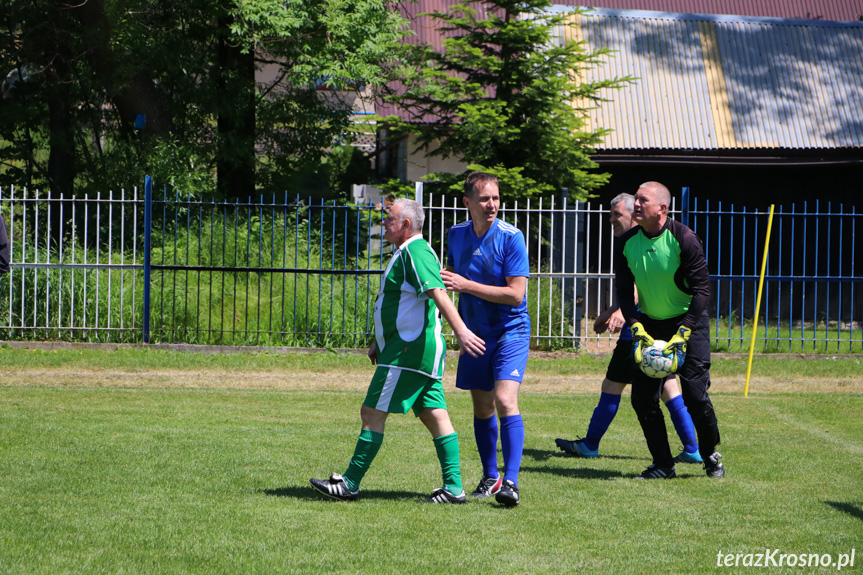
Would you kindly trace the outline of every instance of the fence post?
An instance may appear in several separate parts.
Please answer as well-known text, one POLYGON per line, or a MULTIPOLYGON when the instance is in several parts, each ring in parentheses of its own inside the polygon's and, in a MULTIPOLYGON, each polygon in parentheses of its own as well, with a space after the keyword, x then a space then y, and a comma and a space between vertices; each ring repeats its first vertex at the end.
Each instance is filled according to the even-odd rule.
POLYGON ((681 204, 681 223, 686 226, 690 228, 689 195, 689 187, 682 187, 681 204))
POLYGON ((152 217, 152 177, 146 175, 145 182, 144 231, 144 265, 143 272, 144 276, 143 297, 143 343, 147 344, 150 343, 149 331, 150 327, 150 305, 151 287, 150 283, 151 273, 151 239, 152 217))
POLYGON ((423 181, 415 182, 415 201, 421 205, 419 206, 424 206, 423 197, 424 192, 423 187, 423 181))

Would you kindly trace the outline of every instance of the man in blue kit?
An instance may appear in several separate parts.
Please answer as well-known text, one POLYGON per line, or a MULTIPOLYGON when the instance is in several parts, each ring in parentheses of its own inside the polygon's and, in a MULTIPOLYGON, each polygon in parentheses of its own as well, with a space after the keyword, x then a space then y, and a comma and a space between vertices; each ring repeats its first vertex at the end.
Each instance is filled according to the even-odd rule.
POLYGON ((452 226, 448 233, 447 267, 440 274, 447 289, 460 294, 458 310, 468 328, 485 341, 486 351, 480 358, 463 355, 459 358, 456 387, 471 391, 474 410, 474 429, 477 446, 483 467, 483 476, 472 497, 487 497, 494 495, 498 502, 512 507, 519 503, 518 477, 524 446, 524 427, 518 404, 518 391, 526 368, 530 339, 530 320, 527 310, 526 293, 529 265, 524 235, 514 226, 497 219, 500 197, 497 177, 486 173, 473 172, 465 180, 463 201, 470 214, 471 220, 452 226), (497 448, 499 430, 504 462, 503 478, 498 472, 497 448))

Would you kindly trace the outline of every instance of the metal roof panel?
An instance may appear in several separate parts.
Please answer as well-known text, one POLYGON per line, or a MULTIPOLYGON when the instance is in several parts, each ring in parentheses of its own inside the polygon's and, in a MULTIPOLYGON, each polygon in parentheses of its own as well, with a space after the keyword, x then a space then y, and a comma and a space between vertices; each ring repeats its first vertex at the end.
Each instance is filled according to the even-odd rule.
MULTIPOLYGON (((710 150, 755 148, 790 149, 863 147, 863 23, 829 22, 599 9, 580 19, 586 41, 593 48, 606 47, 616 52, 606 62, 587 71, 587 81, 629 75, 636 77, 636 82, 619 90, 605 90, 601 95, 609 100, 590 113, 591 126, 613 129, 599 149, 677 149, 710 150)), ((553 10, 569 10, 560 5, 553 10)))

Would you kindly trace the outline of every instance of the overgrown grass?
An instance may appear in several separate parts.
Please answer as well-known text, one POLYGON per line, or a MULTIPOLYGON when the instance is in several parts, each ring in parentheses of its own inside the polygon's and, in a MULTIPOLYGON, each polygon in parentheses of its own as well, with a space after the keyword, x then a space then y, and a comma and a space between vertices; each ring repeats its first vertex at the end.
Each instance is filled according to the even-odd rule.
MULTIPOLYGON (((700 573, 728 571, 717 566, 717 553, 758 553, 777 548, 786 553, 842 554, 858 548, 854 573, 860 569, 863 507, 861 420, 863 394, 776 394, 751 397, 714 393, 728 475, 721 481, 707 479, 699 466, 680 466, 677 481, 639 482, 630 479, 650 462, 633 411, 622 409, 602 444, 602 457, 593 461, 564 458, 554 449, 554 438, 581 434, 596 402, 596 394, 521 394, 527 434, 521 477, 522 505, 510 510, 484 500, 457 507, 422 506, 416 502, 440 484, 440 473, 428 433, 413 416, 393 416, 388 422, 385 442, 363 484, 361 501, 345 504, 322 499, 308 487, 308 478, 344 470, 356 440, 362 392, 132 388, 52 387, 48 380, 29 387, 0 387, 0 509, 0 573, 359 573, 450 573, 504 570, 522 573, 700 573)), ((26 367, 114 367, 128 370, 170 368, 284 369, 287 377, 320 369, 347 369, 355 362, 367 380, 367 358, 330 354, 203 355, 145 350, 36 352, 4 349, 0 353, 7 373, 26 367)), ((467 393, 448 395, 453 422, 460 435, 462 467, 468 489, 479 479, 478 459, 471 435, 472 414, 467 393)), ((532 371, 601 370, 605 363, 586 358, 530 362, 532 371)), ((806 361, 823 376, 844 374, 847 361, 806 361)), ((795 371, 804 364, 777 363, 795 371)), ((812 572, 785 568, 776 572, 812 572)))
MULTIPOLYGON (((379 273, 389 258, 391 246, 382 247, 369 233, 379 225, 381 213, 367 206, 274 206, 190 203, 179 201, 156 204, 152 248, 150 341, 227 345, 324 347, 358 347, 367 345, 373 327, 372 310, 380 279, 379 273), (213 268, 205 270, 164 269, 177 266, 213 268)), ((131 237, 132 223, 109 225, 85 219, 66 227, 63 242, 46 234, 47 222, 34 226, 31 212, 29 227, 13 226, 14 262, 79 267, 14 269, 0 280, 0 339, 85 341, 127 343, 143 341, 144 272, 119 266, 143 265, 142 237, 131 237), (81 264, 118 267, 94 269, 81 264)), ((584 319, 576 277, 539 277, 536 273, 527 283, 534 350, 572 349, 579 337, 591 336, 592 319, 584 319), (579 317, 580 330, 573 325, 573 317, 579 317)), ((758 352, 863 353, 863 332, 858 322, 819 322, 759 326, 756 341, 758 352)), ((747 352, 751 335, 751 320, 741 323, 737 311, 731 310, 726 317, 712 318, 711 336, 715 351, 747 352)), ((540 261, 538 272, 554 271, 550 261, 540 261)), ((49 210, 42 206, 42 220, 49 210)))
MULTIPOLYGON (((164 223, 154 229, 152 257, 150 334, 152 341, 245 345, 267 345, 356 347, 368 342, 372 300, 378 288, 378 274, 340 275, 327 272, 344 268, 379 269, 381 254, 365 253, 356 244, 356 228, 367 227, 374 218, 354 219, 345 212, 322 223, 321 208, 301 207, 295 211, 253 210, 223 206, 219 210, 202 207, 193 214, 181 205, 177 214, 161 214, 164 223), (205 271, 161 269, 157 266, 198 266, 220 268, 270 268, 279 271, 205 271), (309 273, 286 273, 283 269, 313 270, 309 273)), ((18 269, 0 279, 4 303, 0 308, 0 324, 11 327, 1 330, 4 339, 55 339, 120 343, 142 341, 144 278, 141 269, 79 269, 18 269)), ((34 237, 13 239, 24 248, 14 260, 54 264, 143 264, 143 248, 115 243, 109 253, 106 245, 83 247, 81 236, 66 238, 63 248, 34 237)))
MULTIPOLYGON (((774 318, 767 326, 761 321, 756 331, 755 348, 756 352, 777 353, 863 353, 863 327, 857 322, 841 322, 823 320, 819 322, 798 322, 792 326, 786 322, 778 326, 774 318)), ((718 321, 711 316, 711 338, 713 349, 720 352, 748 352, 752 341, 753 325, 751 320, 746 320, 741 324, 737 318, 720 317, 718 321)))

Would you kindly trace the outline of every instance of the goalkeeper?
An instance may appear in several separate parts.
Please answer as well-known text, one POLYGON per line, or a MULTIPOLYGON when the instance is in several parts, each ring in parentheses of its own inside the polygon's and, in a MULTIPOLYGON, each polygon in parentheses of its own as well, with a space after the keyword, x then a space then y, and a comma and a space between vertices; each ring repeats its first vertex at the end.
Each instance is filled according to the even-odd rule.
MULTIPOLYGON (((623 236, 622 252, 616 275, 618 298, 624 317, 631 322, 633 338, 633 360, 640 364, 642 351, 657 339, 669 341, 664 351, 673 353, 673 370, 677 373, 685 405, 692 417, 705 470, 709 477, 721 478, 725 474, 720 454, 714 450, 720 442, 717 420, 708 392, 710 384, 710 349, 707 307, 710 294, 708 269, 702 245, 692 230, 667 216, 671 198, 668 188, 657 182, 647 182, 640 186, 635 196, 633 219, 639 224, 623 236)), ((632 383, 632 402, 654 462, 637 478, 650 479, 675 477, 674 463, 669 444, 663 415, 659 404, 662 382, 636 370, 632 383)))

